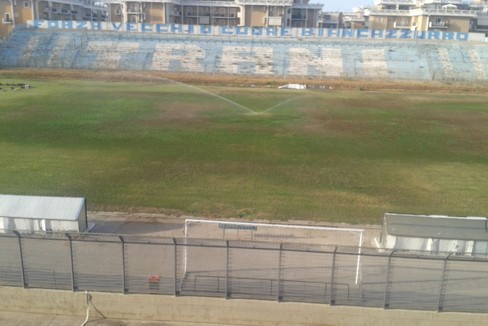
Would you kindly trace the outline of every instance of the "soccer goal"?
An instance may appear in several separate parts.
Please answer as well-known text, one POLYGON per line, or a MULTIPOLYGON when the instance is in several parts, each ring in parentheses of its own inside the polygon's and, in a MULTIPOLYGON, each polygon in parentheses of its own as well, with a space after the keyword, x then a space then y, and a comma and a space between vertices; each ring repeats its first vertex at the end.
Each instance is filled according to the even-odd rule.
POLYGON ((185 237, 196 239, 212 239, 273 242, 280 243, 290 243, 313 244, 337 246, 348 246, 361 247, 363 239, 363 229, 295 225, 258 223, 217 221, 213 220, 185 219, 185 237))
POLYGON ((355 283, 358 285, 360 269, 360 255, 363 242, 363 229, 345 228, 314 226, 279 224, 235 222, 193 219, 186 219, 184 232, 187 239, 203 239, 226 240, 251 241, 260 241, 278 243, 291 243, 317 245, 357 247, 358 253, 355 277, 355 283))

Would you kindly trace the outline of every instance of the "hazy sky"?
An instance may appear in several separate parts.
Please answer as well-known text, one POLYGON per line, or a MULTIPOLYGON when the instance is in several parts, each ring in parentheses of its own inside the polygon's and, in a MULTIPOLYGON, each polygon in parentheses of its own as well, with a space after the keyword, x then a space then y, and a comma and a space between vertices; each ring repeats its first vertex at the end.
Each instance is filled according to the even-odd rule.
POLYGON ((366 6, 370 6, 374 4, 374 0, 310 0, 309 3, 319 3, 324 4, 323 11, 333 11, 352 12, 352 8, 355 7, 366 6))

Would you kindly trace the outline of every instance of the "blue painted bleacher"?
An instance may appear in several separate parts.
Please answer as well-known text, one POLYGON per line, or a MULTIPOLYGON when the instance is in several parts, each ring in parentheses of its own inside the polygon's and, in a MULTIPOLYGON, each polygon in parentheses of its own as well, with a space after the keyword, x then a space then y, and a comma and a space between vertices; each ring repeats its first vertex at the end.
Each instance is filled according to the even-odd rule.
POLYGON ((91 31, 39 30, 25 28, 14 31, 11 36, 0 48, 0 67, 23 67, 134 70, 152 70, 178 72, 199 72, 213 74, 245 74, 320 77, 422 81, 488 82, 488 53, 486 44, 478 43, 402 41, 330 40, 326 42, 320 39, 296 40, 274 38, 254 40, 250 38, 227 38, 207 36, 184 36, 91 31))

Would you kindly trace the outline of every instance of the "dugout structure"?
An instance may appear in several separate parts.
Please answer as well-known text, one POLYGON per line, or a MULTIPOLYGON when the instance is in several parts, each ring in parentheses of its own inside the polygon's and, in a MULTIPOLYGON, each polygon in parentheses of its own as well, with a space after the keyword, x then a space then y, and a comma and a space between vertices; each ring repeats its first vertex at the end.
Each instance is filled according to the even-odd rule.
POLYGON ((459 255, 488 256, 488 218, 484 217, 455 217, 435 215, 419 215, 386 213, 384 216, 380 247, 384 249, 392 249, 412 251, 426 251, 430 253, 440 253, 444 252, 459 255))
POLYGON ((29 232, 84 232, 87 228, 86 198, 60 197, 34 196, 6 195, 0 195, 0 232, 14 231, 29 232))

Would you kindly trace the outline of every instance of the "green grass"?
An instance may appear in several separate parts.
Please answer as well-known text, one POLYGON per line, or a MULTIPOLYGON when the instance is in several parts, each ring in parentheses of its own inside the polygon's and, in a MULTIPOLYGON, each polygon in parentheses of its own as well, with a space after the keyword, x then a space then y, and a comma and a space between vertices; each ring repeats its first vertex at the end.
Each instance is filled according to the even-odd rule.
MULTIPOLYGON (((299 91, 256 88, 204 87, 205 91, 222 96, 257 113, 252 115, 248 110, 194 88, 175 84, 82 81, 76 80, 20 80, 33 85, 34 89, 0 93, 0 193, 87 197, 89 210, 156 211, 212 217, 238 217, 250 219, 307 220, 353 223, 380 223, 384 212, 485 216, 488 212, 488 96, 469 94, 446 94, 405 92, 389 93, 350 91, 299 91)), ((0 78, 1 83, 18 81, 0 78)))

